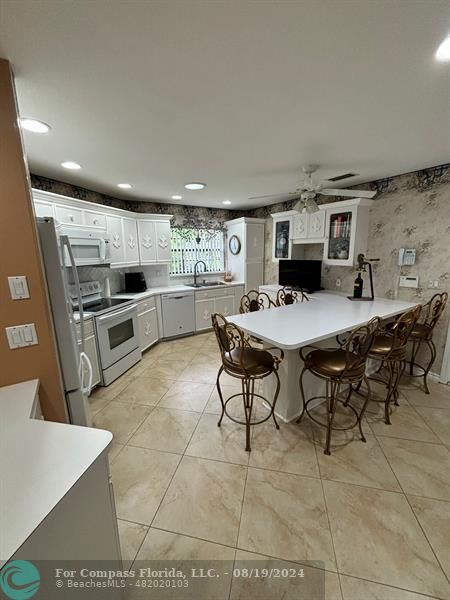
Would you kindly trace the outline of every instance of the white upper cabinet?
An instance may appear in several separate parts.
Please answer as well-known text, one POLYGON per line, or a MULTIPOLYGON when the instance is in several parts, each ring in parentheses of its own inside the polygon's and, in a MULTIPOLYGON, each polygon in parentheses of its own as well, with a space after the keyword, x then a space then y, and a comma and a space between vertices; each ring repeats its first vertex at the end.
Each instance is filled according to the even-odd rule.
POLYGON ((34 200, 34 208, 36 217, 55 217, 55 206, 53 203, 39 200, 34 200))
POLYGON ((325 219, 326 215, 325 210, 319 210, 318 212, 309 214, 308 225, 308 238, 313 239, 322 239, 325 234, 325 219))
POLYGON ((320 205, 319 211, 312 213, 300 213, 293 211, 272 214, 273 222, 273 261, 292 258, 292 245, 323 244, 323 260, 324 264, 340 266, 353 266, 359 253, 367 252, 368 220, 370 207, 374 200, 355 198, 342 201, 320 205))
POLYGON ((358 253, 367 253, 369 210, 374 200, 360 199, 353 199, 348 201, 339 202, 332 205, 327 205, 325 229, 325 239, 323 259, 325 264, 340 266, 355 266, 358 253))
POLYGON ((293 223, 292 224, 292 231, 291 233, 292 239, 305 239, 308 235, 308 219, 309 215, 305 213, 299 213, 294 215, 292 219, 293 223))
POLYGON ((155 263, 157 259, 156 228, 155 222, 150 220, 138 220, 138 232, 139 244, 140 264, 155 263))
POLYGON ((125 251, 122 218, 118 216, 106 215, 106 228, 109 235, 109 240, 111 263, 111 267, 125 265, 125 251))
POLYGON ((123 229, 123 235, 125 250, 125 261, 127 265, 139 265, 139 257, 138 236, 136 220, 131 218, 122 217, 123 229))
POLYGON ((163 263, 169 263, 171 259, 171 235, 170 220, 173 215, 157 215, 142 213, 137 213, 37 190, 33 190, 33 196, 34 208, 36 217, 54 217, 58 223, 83 230, 91 231, 97 229, 105 229, 109 236, 111 267, 121 267, 139 265, 163 263))
POLYGON ((171 242, 170 221, 157 221, 156 224, 157 250, 157 262, 170 262, 171 256, 171 242))

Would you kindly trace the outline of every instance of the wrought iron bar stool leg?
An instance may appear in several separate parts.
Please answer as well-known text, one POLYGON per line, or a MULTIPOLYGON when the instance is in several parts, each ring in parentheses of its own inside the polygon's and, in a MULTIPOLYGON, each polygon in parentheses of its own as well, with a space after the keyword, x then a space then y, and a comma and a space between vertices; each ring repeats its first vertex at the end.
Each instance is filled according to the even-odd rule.
POLYGON ((277 381, 277 385, 274 397, 272 404, 272 417, 275 424, 277 430, 279 429, 279 425, 276 418, 275 413, 275 408, 279 393, 280 389, 280 379, 277 371, 274 371, 277 381))
POLYGON ((409 363, 409 372, 410 376, 413 376, 414 372, 414 365, 418 349, 420 346, 420 342, 418 343, 414 340, 413 339, 412 346, 411 355, 409 363))
POLYGON ((308 370, 305 366, 301 372, 299 379, 299 385, 302 399, 303 405, 302 411, 296 421, 296 423, 300 423, 301 420, 305 412, 305 408, 306 402, 303 383, 303 379, 304 373, 308 370))
POLYGON ((220 385, 220 375, 222 374, 223 370, 223 366, 221 366, 218 373, 216 381, 216 386, 217 388, 222 410, 220 418, 217 424, 220 428, 224 415, 225 411, 225 405, 223 399, 223 397, 220 385))
POLYGON ((358 424, 362 441, 366 443, 366 439, 363 432, 362 427, 362 421, 367 407, 370 400, 371 393, 369 379, 365 374, 363 378, 364 379, 358 383, 359 389, 363 380, 365 384, 366 384, 367 388, 367 396, 365 400, 361 409, 360 414, 358 418, 358 424))
POLYGON ((326 443, 324 453, 327 455, 331 455, 331 439, 334 419, 336 410, 337 402, 337 397, 339 393, 340 387, 340 382, 332 382, 330 388, 330 394, 327 398, 328 417, 327 424, 326 443))
POLYGON ((435 361, 436 357, 436 348, 434 343, 431 339, 429 340, 425 340, 430 351, 431 357, 427 367, 424 371, 424 376, 423 374, 425 392, 426 394, 430 394, 430 392, 428 386, 427 377, 430 370, 435 361))

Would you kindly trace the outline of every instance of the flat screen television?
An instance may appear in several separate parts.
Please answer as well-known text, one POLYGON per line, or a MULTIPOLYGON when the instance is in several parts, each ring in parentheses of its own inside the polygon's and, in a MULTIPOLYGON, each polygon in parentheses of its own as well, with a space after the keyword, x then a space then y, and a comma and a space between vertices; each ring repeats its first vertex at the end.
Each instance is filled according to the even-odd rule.
POLYGON ((321 272, 322 260, 294 260, 284 259, 279 261, 279 276, 278 283, 283 286, 300 289, 311 293, 321 289, 321 272))

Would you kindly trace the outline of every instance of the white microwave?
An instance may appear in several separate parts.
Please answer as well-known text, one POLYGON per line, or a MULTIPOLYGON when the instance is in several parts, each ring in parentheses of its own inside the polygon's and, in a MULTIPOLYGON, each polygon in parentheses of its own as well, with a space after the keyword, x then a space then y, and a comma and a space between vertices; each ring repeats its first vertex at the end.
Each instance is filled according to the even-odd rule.
MULTIPOLYGON (((99 232, 80 230, 76 228, 60 227, 58 231, 59 235, 66 235, 69 240, 75 265, 80 266, 110 264, 110 259, 109 236, 104 232, 99 232)), ((67 248, 64 248, 64 260, 65 266, 71 266, 71 260, 67 248)))

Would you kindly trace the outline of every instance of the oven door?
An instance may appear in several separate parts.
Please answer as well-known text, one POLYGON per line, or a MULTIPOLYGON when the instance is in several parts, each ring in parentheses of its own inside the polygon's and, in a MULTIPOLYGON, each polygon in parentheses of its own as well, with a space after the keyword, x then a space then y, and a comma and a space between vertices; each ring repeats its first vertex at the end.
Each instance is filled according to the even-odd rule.
MULTIPOLYGON (((82 266, 103 264, 107 264, 110 262, 108 241, 101 237, 82 237, 70 236, 69 240, 74 260, 76 266, 82 266)), ((70 259, 66 251, 65 260, 66 266, 70 266, 70 259)))
POLYGON ((134 350, 138 348, 139 344, 138 339, 137 314, 136 303, 125 308, 116 310, 101 316, 95 317, 96 326, 98 339, 98 343, 102 369, 107 369, 134 350))

